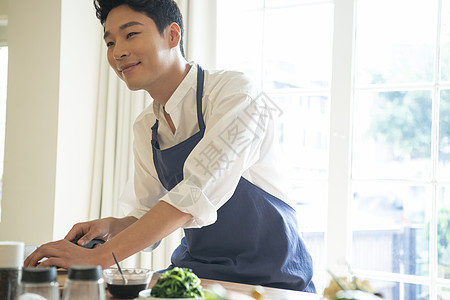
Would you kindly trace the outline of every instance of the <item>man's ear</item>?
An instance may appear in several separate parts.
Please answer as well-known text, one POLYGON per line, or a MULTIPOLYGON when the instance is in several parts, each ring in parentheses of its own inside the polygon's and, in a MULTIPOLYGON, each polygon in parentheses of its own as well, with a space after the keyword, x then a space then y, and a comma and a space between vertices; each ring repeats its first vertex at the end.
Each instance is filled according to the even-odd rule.
POLYGON ((166 29, 168 33, 169 45, 172 48, 174 48, 179 45, 179 44, 181 40, 181 30, 178 24, 174 22, 169 25, 168 26, 166 29))

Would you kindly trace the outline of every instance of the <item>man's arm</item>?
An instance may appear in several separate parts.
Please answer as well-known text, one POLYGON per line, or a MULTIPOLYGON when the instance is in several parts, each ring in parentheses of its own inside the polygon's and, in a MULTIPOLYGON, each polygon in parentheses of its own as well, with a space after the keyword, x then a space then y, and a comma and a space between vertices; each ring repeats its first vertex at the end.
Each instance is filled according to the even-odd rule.
POLYGON ((111 253, 114 252, 118 259, 122 260, 152 245, 161 240, 188 222, 192 217, 190 214, 184 213, 164 201, 160 201, 142 217, 96 250, 100 252, 100 260, 102 267, 106 267, 115 264, 111 253))
POLYGON ((93 249, 86 249, 72 243, 66 239, 45 244, 40 247, 36 250, 25 260, 24 267, 43 266, 55 266, 68 269, 71 265, 99 265, 104 269, 114 264, 114 260, 112 256, 113 251, 118 259, 122 260, 134 254, 159 241, 174 231, 182 226, 193 217, 189 214, 184 213, 164 201, 160 201, 142 217, 134 222, 104 244, 93 249), (40 263, 43 258, 49 258, 40 263))

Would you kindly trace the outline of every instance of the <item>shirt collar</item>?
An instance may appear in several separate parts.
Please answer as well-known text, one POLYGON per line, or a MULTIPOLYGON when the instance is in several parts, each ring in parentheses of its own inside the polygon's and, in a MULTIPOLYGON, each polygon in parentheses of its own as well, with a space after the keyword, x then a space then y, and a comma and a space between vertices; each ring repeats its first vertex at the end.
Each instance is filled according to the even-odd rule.
MULTIPOLYGON (((197 65, 193 62, 189 62, 191 67, 188 73, 182 81, 166 103, 165 108, 166 112, 171 116, 173 121, 176 128, 178 127, 178 118, 175 117, 176 111, 180 109, 180 104, 183 100, 188 92, 192 88, 196 89, 197 69, 197 65)), ((155 116, 159 119, 164 116, 163 111, 163 107, 157 101, 153 101, 153 109, 155 116)))

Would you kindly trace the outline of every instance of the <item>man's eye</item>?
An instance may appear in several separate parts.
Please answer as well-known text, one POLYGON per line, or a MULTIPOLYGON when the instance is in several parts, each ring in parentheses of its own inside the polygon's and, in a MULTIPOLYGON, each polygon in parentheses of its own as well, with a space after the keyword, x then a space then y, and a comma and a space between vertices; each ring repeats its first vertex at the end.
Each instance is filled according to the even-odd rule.
POLYGON ((129 38, 139 33, 137 32, 131 32, 127 34, 126 37, 129 38))
POLYGON ((114 42, 107 42, 106 45, 108 47, 115 45, 114 44, 114 42))

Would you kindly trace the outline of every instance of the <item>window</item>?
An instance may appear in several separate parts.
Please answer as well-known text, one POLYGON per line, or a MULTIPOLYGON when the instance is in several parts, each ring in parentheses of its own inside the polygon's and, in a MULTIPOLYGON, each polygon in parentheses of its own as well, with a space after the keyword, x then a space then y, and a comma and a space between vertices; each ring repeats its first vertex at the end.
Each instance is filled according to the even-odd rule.
POLYGON ((316 285, 320 292, 328 282, 325 269, 336 262, 327 261, 336 252, 343 253, 356 276, 367 279, 389 299, 450 299, 450 0, 254 0, 250 1, 218 0, 217 68, 242 69, 255 79, 266 94, 280 107, 281 117, 276 119, 283 156, 287 161, 291 189, 298 206, 299 223, 314 259, 316 285), (344 230, 331 239, 327 230, 332 225, 344 230), (338 148, 332 139, 341 139, 344 144, 348 135, 348 147, 338 148), (342 195, 333 195, 336 186, 344 186, 342 195), (351 71, 348 81, 341 84, 340 77, 351 71), (336 127, 343 128, 349 128, 341 137, 336 127), (349 96, 345 100, 336 87, 349 96), (328 206, 343 208, 326 210, 328 206))
POLYGON ((8 51, 8 47, 0 47, 0 212, 1 210, 2 188, 3 169, 4 153, 5 129, 6 117, 6 93, 7 83, 8 51))
POLYGON ((450 61, 447 53, 450 43, 450 27, 448 21, 450 10, 449 1, 407 0, 360 0, 357 5, 354 82, 352 173, 352 266, 361 273, 392 281, 383 281, 384 293, 388 299, 448 299, 449 295, 440 285, 448 287, 450 276, 449 268, 450 198, 448 186, 450 177, 444 175, 449 172, 448 149, 449 144, 448 95, 449 83, 447 67, 450 61), (376 240, 369 240, 368 235, 378 235, 376 240))

